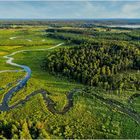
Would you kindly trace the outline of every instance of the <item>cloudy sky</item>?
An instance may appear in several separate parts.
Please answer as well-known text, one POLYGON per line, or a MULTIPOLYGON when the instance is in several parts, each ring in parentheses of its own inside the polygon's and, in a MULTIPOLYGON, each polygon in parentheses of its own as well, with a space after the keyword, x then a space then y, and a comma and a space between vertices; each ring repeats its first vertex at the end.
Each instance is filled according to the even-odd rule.
POLYGON ((55 1, 36 1, 38 0, 32 1, 28 0, 22 1, 24 0, 12 1, 14 0, 6 1, 2 1, 0 0, 0 18, 39 18, 43 19, 64 18, 110 18, 140 18, 140 1, 128 0, 122 0, 124 1, 118 0, 114 0, 110 1, 106 0, 103 1, 99 0, 97 1, 93 0, 89 1, 83 0, 75 1, 77 0, 65 1, 67 0, 55 1))

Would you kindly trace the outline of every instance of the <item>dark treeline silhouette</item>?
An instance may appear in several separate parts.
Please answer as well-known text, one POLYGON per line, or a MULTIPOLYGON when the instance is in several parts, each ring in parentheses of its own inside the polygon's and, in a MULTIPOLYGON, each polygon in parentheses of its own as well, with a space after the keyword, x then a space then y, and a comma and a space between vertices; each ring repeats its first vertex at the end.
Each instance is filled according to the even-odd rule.
POLYGON ((67 33, 78 34, 82 34, 86 36, 86 35, 90 35, 91 36, 95 38, 93 39, 100 39, 98 38, 102 39, 117 40, 132 41, 136 41, 140 40, 140 31, 138 30, 134 30, 130 32, 110 32, 111 28, 105 28, 105 31, 98 31, 97 28, 90 28, 92 29, 84 28, 67 28, 69 29, 65 28, 67 29, 59 28, 51 28, 46 30, 47 32, 56 33, 67 33))

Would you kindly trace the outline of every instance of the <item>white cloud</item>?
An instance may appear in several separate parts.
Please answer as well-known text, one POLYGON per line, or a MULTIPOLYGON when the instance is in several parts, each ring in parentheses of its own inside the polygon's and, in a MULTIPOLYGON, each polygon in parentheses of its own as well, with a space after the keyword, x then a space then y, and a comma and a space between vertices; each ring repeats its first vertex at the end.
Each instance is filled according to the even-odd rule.
POLYGON ((140 0, 138 3, 137 1, 129 2, 128 1, 126 2, 123 1, 119 2, 116 0, 112 1, 95 3, 87 2, 85 6, 85 10, 82 11, 85 12, 86 12, 89 17, 94 18, 140 18, 140 0))
POLYGON ((122 15, 132 18, 130 17, 140 17, 140 2, 137 2, 133 3, 125 4, 122 9, 122 15))
POLYGON ((27 2, 25 2, 30 0, 26 0, 22 2, 21 3, 22 0, 18 1, 16 1, 4 3, 5 2, 0 2, 0 18, 140 18, 140 0, 139 2, 133 1, 134 2, 122 1, 114 0, 110 1, 106 0, 101 2, 100 0, 98 1, 84 1, 82 2, 73 0, 69 1, 62 0, 61 2, 57 1, 47 1, 49 2, 42 1, 34 2, 36 1, 27 2))

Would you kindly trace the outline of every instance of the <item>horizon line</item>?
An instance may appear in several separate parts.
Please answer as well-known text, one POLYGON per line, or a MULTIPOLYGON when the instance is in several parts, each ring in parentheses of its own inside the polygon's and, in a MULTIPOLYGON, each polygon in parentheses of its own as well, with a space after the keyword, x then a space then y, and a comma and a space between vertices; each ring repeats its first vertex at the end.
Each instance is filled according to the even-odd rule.
POLYGON ((104 20, 109 19, 114 19, 112 20, 117 19, 123 19, 121 20, 125 19, 124 20, 126 19, 128 20, 131 19, 129 20, 133 19, 140 20, 140 18, 0 18, 0 20, 99 20, 106 19, 104 20))

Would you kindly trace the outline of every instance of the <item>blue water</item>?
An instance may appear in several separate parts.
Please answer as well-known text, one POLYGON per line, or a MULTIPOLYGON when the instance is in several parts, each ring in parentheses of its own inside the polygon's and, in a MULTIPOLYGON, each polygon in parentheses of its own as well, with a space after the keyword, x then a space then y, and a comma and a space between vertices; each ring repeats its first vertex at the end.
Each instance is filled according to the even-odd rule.
POLYGON ((19 66, 22 67, 26 73, 26 75, 23 79, 19 81, 17 85, 11 89, 5 94, 3 98, 2 105, 0 106, 0 110, 3 111, 5 111, 9 109, 8 103, 11 98, 13 94, 14 93, 18 91, 24 87, 27 83, 28 79, 29 80, 31 76, 31 70, 28 66, 22 65, 19 66))

